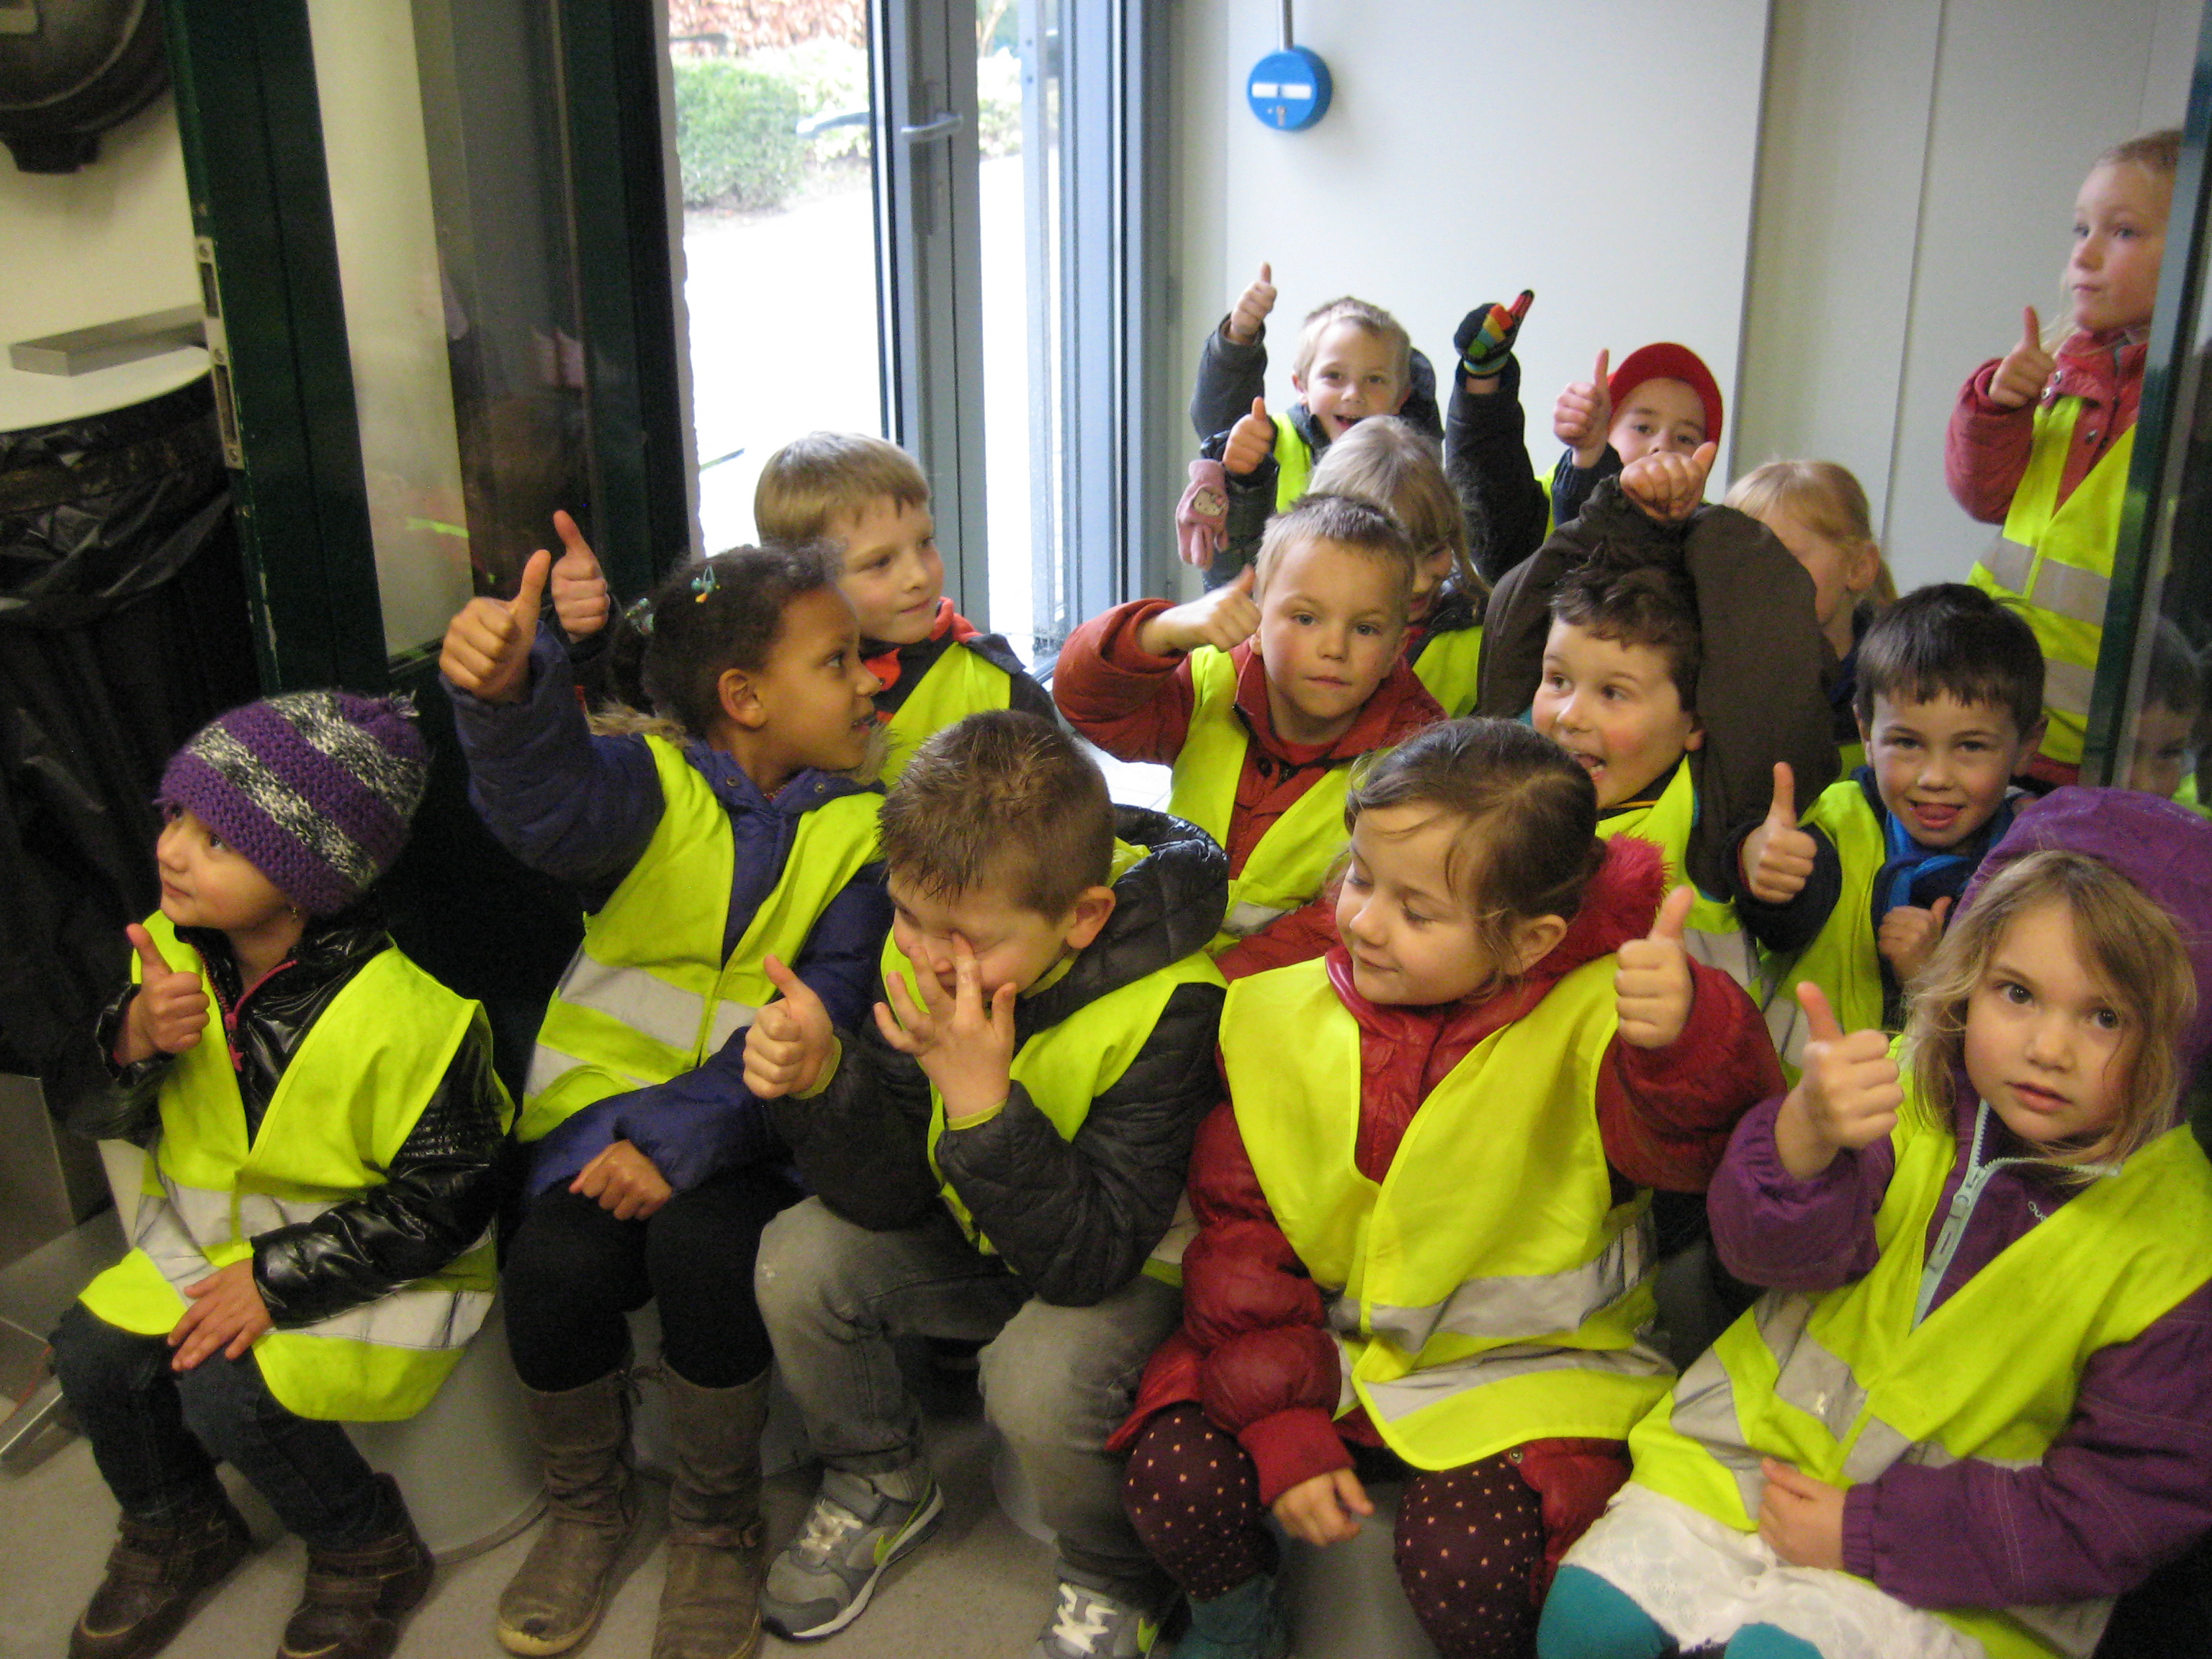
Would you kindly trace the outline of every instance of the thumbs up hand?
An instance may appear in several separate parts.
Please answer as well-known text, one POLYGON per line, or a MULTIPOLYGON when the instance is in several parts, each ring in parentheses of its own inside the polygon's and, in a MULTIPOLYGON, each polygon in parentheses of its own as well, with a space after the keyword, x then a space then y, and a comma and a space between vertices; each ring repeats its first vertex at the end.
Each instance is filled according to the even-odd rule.
POLYGON ((610 610, 610 591, 593 552, 570 514, 556 509, 552 521, 565 550, 551 568, 550 587, 556 615, 564 632, 571 641, 588 637, 605 625, 610 610))
POLYGON ((1668 451, 1654 451, 1626 465, 1619 479, 1623 492, 1651 518, 1663 524, 1686 520, 1702 503, 1706 485, 1717 451, 1717 445, 1708 441, 1688 456, 1668 451))
POLYGON ((1247 564, 1231 581, 1213 589, 1196 599, 1156 614, 1139 626, 1137 641, 1139 648, 1155 656, 1174 655, 1208 644, 1226 652, 1255 635, 1260 623, 1259 608, 1252 595, 1257 567, 1247 564))
POLYGON ((1891 908, 1885 915, 1877 933, 1877 950, 1889 962, 1899 984, 1908 983, 1923 969, 1941 942, 1951 899, 1940 897, 1930 909, 1901 905, 1891 908))
POLYGON ((1273 449, 1277 431, 1262 398, 1255 398, 1249 411, 1233 427, 1221 461, 1226 472, 1240 477, 1250 475, 1273 449))
POLYGON ((1608 385, 1609 349, 1601 349, 1597 356, 1592 380, 1569 384, 1555 404, 1554 433, 1557 440, 1574 451, 1576 466, 1586 471, 1599 464, 1607 443, 1612 410, 1608 385))
POLYGON ((508 704, 520 700, 527 686, 529 655, 537 634, 538 615, 553 561, 549 550, 534 551, 524 569, 518 592, 511 601, 482 597, 472 599, 450 622, 442 644, 440 662, 441 672, 455 687, 487 702, 508 704))
POLYGON ((1820 988, 1807 981, 1797 985, 1797 997, 1808 1021, 1800 1082, 1786 1098, 1776 1119, 1776 1140, 1784 1165, 1798 1180, 1808 1179, 1826 1169, 1839 1151, 1864 1147, 1893 1130, 1904 1097, 1898 1067, 1890 1056, 1890 1038, 1873 1028, 1845 1034, 1820 988))
POLYGON ((200 974, 195 969, 172 970, 147 929, 134 922, 126 928, 126 935, 140 959, 142 977, 139 991, 131 1000, 113 1056, 120 1065, 136 1064, 159 1054, 182 1054, 198 1044, 210 1018, 208 998, 200 974))
POLYGON ((756 1097, 763 1100, 810 1093, 816 1086, 833 1047, 832 1024, 818 995, 774 955, 765 957, 764 970, 781 995, 758 1012, 747 1034, 744 1061, 744 1082, 756 1097))
POLYGON ((1990 402, 2002 408, 2015 409, 2032 405, 2039 402, 2057 367, 2054 356, 2043 348, 2039 321, 2034 307, 2023 308, 2023 337, 2000 362, 1987 392, 1990 402))
POLYGON ((1620 1040, 1635 1047, 1651 1049, 1666 1048, 1681 1036, 1691 1012, 1695 988, 1683 939, 1686 918, 1695 899, 1695 891, 1686 882, 1668 892, 1646 938, 1626 941, 1619 949, 1614 984, 1620 1040))
POLYGON ((1277 290, 1272 281, 1271 265, 1263 262, 1258 277, 1242 293, 1223 329, 1231 342, 1242 345, 1250 345, 1257 340, 1277 299, 1277 290))
POLYGON ((1739 864, 1745 884, 1753 897, 1766 904, 1784 904, 1802 891, 1813 869, 1817 849, 1813 837, 1799 827, 1795 806, 1793 772, 1788 763, 1777 763, 1773 768, 1774 792, 1769 814, 1741 844, 1739 864))

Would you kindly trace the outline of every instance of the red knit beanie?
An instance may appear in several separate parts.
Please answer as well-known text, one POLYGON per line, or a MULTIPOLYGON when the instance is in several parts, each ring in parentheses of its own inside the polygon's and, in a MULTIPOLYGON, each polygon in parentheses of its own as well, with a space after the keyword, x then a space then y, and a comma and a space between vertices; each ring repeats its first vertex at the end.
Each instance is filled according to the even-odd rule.
POLYGON ((1678 343, 1665 342, 1648 344, 1632 353, 1613 369, 1608 380, 1608 394, 1616 410, 1633 390, 1650 379, 1672 378, 1689 385, 1701 402, 1705 419, 1705 439, 1717 443, 1722 433, 1723 407, 1721 392, 1709 368, 1693 351, 1678 343))

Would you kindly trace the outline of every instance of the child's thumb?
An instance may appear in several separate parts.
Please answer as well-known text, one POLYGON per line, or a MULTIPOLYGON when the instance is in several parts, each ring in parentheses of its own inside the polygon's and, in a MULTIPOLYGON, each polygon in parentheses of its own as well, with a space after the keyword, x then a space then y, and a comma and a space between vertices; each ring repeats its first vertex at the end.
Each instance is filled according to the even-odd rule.
POLYGON ((1773 768, 1773 793, 1769 818, 1794 828, 1796 823, 1793 769, 1788 762, 1777 762, 1773 768))
POLYGON ((553 523, 564 550, 560 562, 566 564, 570 559, 581 559, 595 574, 598 567, 592 550, 572 516, 564 510, 556 510, 553 515, 553 523))
POLYGON ((1595 361, 1594 384, 1595 390, 1601 394, 1607 392, 1609 378, 1609 349, 1601 349, 1595 361))
POLYGON ((508 605, 509 614, 526 632, 533 627, 538 616, 553 561, 550 551, 541 549, 533 552, 525 567, 516 596, 508 605))
POLYGON ((1256 563, 1248 563, 1237 574, 1231 586, 1239 592, 1249 596, 1253 592, 1256 576, 1256 563))
POLYGON ((2024 307, 2023 313, 2024 332, 2021 349, 2026 351, 2039 351, 2042 349, 2042 331, 2037 310, 2033 305, 2024 307))
POLYGON ((1267 412, 1263 397, 1255 397, 1251 406, 1250 417, 1258 421, 1272 423, 1271 419, 1267 412))
POLYGON ((140 959, 145 978, 149 981, 157 974, 166 975, 173 971, 148 930, 137 922, 126 926, 126 935, 140 959))
POLYGON ((1844 1033, 1823 991, 1811 981, 1803 981, 1796 986, 1796 996, 1807 1017, 1808 1037, 1814 1041, 1829 1042, 1839 1040, 1844 1033))
POLYGON ((1717 453, 1717 441, 1708 441, 1695 450, 1690 459, 1701 477, 1709 475, 1714 465, 1717 453))
POLYGON ((1948 896, 1938 899, 1931 908, 1931 914, 1939 929, 1943 926, 1954 902, 1948 896))
POLYGON ((814 996, 811 989, 776 956, 770 954, 763 958, 763 971, 769 981, 787 1001, 797 1001, 814 996))
POLYGON ((1679 944, 1682 941, 1687 917, 1695 898, 1694 890, 1686 881, 1668 894, 1656 915, 1648 938, 1654 941, 1679 944))
POLYGON ((1272 270, 1270 263, 1263 261, 1260 268, 1259 279, 1261 283, 1272 285, 1272 270))

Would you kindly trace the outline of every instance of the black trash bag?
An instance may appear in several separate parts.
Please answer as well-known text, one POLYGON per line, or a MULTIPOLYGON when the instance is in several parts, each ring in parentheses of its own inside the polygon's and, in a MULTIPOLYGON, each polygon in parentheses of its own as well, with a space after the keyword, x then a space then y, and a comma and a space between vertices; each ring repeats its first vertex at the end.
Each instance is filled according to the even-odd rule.
POLYGON ((122 410, 0 435, 0 1070, 39 1073, 58 1103, 81 1085, 92 1018, 128 968, 123 927, 153 909, 159 894, 152 854, 158 825, 150 800, 167 757, 209 717, 259 694, 245 595, 209 382, 205 379, 122 410))

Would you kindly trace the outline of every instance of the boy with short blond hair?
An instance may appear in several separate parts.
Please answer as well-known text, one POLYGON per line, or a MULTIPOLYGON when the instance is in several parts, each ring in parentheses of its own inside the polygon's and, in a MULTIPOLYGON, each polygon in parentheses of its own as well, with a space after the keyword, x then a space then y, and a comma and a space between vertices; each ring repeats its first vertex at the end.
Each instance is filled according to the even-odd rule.
POLYGON ((1318 956, 1335 937, 1327 905, 1316 905, 1329 868, 1345 844, 1342 805, 1352 763, 1443 716, 1401 652, 1416 555, 1402 528, 1382 508, 1355 497, 1311 495, 1270 524, 1255 564, 1232 582, 1182 606, 1148 599, 1117 607, 1079 628, 1063 648, 1054 685, 1062 711, 1078 731, 1120 759, 1170 764, 1176 771, 1169 810, 1203 828, 1225 848, 1231 877, 1229 915, 1213 949, 1228 978, 1318 956))
POLYGON ((873 1025, 857 1033, 833 1031, 820 1003, 790 975, 748 1035, 747 1082, 768 1100, 816 1196, 781 1215, 763 1237, 756 1277, 763 1315, 826 1474, 808 1522, 769 1570, 763 1611, 769 1626, 793 1639, 829 1635, 858 1617, 884 1568, 923 1540, 943 1511, 891 1343, 914 1334, 987 1341, 980 1361, 987 1411, 1018 1458, 1060 1548, 1060 1601, 1032 1653, 1040 1659, 1144 1652, 1172 1591, 1122 1514, 1120 1462, 1103 1450, 1145 1359, 1181 1317, 1170 1237, 1197 1123, 1218 1094, 1212 1059, 1224 982, 1202 951, 1222 915, 1226 865, 1218 847, 1164 813, 1111 805, 1102 775, 1071 735, 1032 716, 1001 710, 974 715, 927 741, 884 805, 882 843, 896 916, 873 1025))
MULTIPOLYGON (((2044 657, 2025 618, 1972 586, 1936 583, 1907 595, 1870 625, 1860 645, 1855 703, 1868 761, 1821 793, 1800 821, 1788 781, 1778 776, 1775 799, 1765 820, 1741 836, 1736 857, 1738 914, 1790 985, 1810 979, 1850 1029, 1901 1029, 1904 988, 1940 943, 1949 912, 1988 851, 2010 826, 2020 793, 2010 782, 2032 754, 2043 729, 2044 657)), ((1784 1057, 1794 1065, 1802 1023, 1784 1057)))

